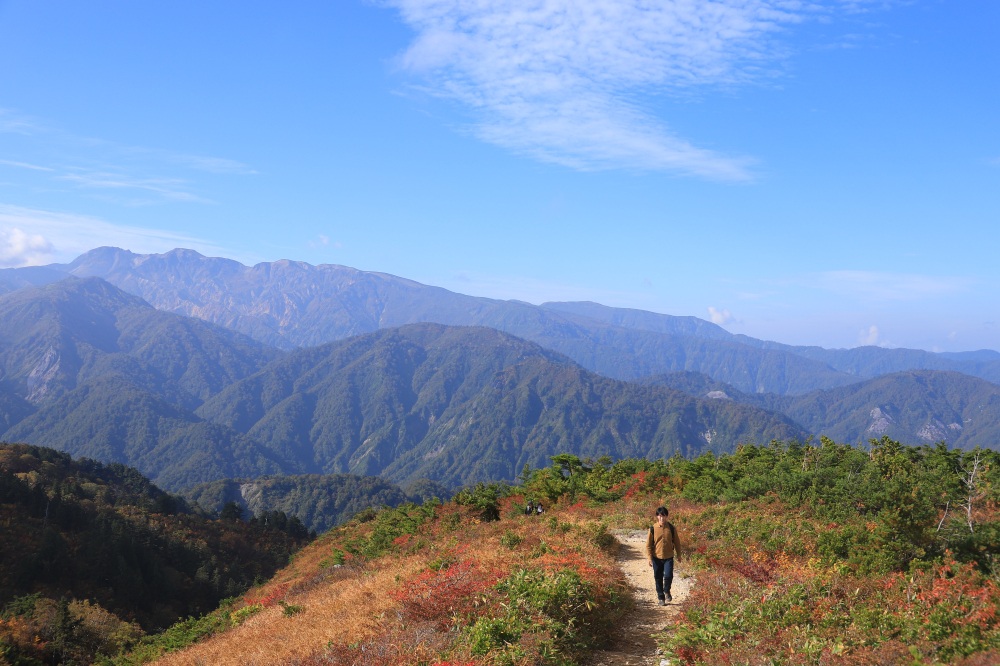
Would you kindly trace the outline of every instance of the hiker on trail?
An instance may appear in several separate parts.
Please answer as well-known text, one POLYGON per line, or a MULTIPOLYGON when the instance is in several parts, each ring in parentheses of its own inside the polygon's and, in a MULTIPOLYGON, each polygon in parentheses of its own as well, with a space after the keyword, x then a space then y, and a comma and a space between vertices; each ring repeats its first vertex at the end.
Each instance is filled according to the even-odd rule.
POLYGON ((525 511, 525 515, 533 515, 535 511, 533 500, 529 499, 527 503, 525 511))
POLYGON ((543 508, 541 502, 538 502, 536 506, 536 513, 538 514, 542 514, 543 512, 543 508))
POLYGON ((655 514, 656 523, 650 527, 646 549, 649 560, 649 565, 653 569, 656 591, 660 606, 665 606, 667 601, 672 601, 671 590, 673 575, 674 557, 680 562, 681 554, 681 549, 676 529, 671 523, 667 521, 668 511, 665 507, 661 506, 656 509, 655 514))

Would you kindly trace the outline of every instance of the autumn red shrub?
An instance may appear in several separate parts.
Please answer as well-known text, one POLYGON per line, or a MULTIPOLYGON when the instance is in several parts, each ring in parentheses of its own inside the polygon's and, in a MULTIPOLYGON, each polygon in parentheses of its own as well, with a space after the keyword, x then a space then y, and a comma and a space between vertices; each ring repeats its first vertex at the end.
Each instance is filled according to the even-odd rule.
POLYGON ((432 622, 442 629, 454 623, 454 619, 468 615, 480 601, 480 597, 500 579, 500 573, 485 570, 471 559, 465 559, 436 570, 428 569, 393 592, 391 596, 402 604, 404 615, 411 620, 432 622))
MULTIPOLYGON (((261 596, 249 593, 243 597, 245 605, 250 606, 258 604, 266 608, 272 607, 280 600, 284 599, 287 594, 289 588, 289 584, 275 585, 268 593, 261 596)), ((258 591, 257 594, 259 594, 263 591, 258 591)))

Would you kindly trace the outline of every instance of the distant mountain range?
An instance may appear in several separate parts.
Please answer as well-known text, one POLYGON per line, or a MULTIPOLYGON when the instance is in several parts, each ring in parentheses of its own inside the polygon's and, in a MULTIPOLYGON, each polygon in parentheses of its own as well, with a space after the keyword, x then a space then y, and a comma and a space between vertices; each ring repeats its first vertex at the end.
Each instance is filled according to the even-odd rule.
POLYGON ((453 486, 484 479, 513 479, 523 465, 546 466, 549 455, 562 452, 627 457, 730 449, 739 442, 804 436, 804 431, 784 417, 752 407, 696 398, 662 387, 629 384, 592 374, 561 355, 492 329, 418 324, 283 353, 211 324, 161 311, 99 279, 85 277, 0 295, 0 341, 4 348, 0 389, 7 405, 5 440, 29 442, 96 459, 130 464, 169 490, 216 479, 283 474, 380 474, 400 483, 428 477, 453 486))
POLYGON ((949 370, 1000 383, 1000 353, 989 351, 955 354, 867 347, 848 350, 827 350, 816 347, 794 347, 732 334, 707 321, 585 303, 547 303, 539 306, 463 295, 385 274, 332 265, 317 266, 285 260, 248 267, 232 260, 205 257, 193 251, 180 249, 163 254, 141 255, 115 248, 98 248, 67 264, 0 271, 0 290, 53 282, 68 275, 101 278, 165 311, 192 316, 243 333, 270 346, 286 349, 320 344, 381 329, 421 322, 494 328, 564 354, 587 369, 612 378, 629 380, 670 372, 695 370, 747 393, 797 394, 845 385, 884 374, 917 369, 949 370))
POLYGON ((451 487, 480 480, 513 479, 523 465, 543 466, 553 454, 647 458, 727 451, 741 443, 824 435, 849 443, 887 435, 912 444, 945 441, 956 447, 997 446, 1000 432, 1000 354, 992 351, 951 354, 869 347, 847 350, 794 347, 733 335, 709 322, 586 303, 531 304, 471 297, 384 274, 285 261, 248 266, 183 250, 152 256, 101 247, 66 265, 0 270, 0 436, 136 467, 170 491, 221 479, 286 475, 377 474, 403 485, 427 477, 451 487))

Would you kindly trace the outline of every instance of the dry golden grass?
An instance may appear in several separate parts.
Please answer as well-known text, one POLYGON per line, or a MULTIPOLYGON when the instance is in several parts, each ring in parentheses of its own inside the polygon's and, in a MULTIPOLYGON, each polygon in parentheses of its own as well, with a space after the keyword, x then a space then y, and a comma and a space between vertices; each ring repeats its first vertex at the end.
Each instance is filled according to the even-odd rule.
MULTIPOLYGON (((287 603, 304 607, 302 611, 286 618, 280 606, 273 606, 251 617, 238 627, 208 639, 180 652, 168 655, 156 662, 165 666, 255 665, 288 663, 308 656, 323 649, 329 641, 352 641, 367 638, 375 632, 382 617, 391 611, 395 603, 388 595, 400 579, 408 578, 426 566, 425 558, 416 556, 385 558, 375 566, 356 570, 348 577, 332 576, 333 580, 298 593, 292 591, 284 599, 287 603)), ((279 575, 276 580, 289 582, 290 576, 279 575)), ((301 562, 292 566, 301 569, 301 562)))
POLYGON ((556 524, 581 524, 595 521, 590 511, 579 506, 555 507, 543 517, 519 515, 509 499, 500 521, 485 524, 455 505, 439 506, 437 518, 421 527, 415 539, 402 541, 395 553, 362 564, 352 559, 343 567, 326 566, 337 539, 331 532, 300 552, 293 562, 264 586, 245 595, 248 603, 263 601, 266 608, 233 628, 154 662, 166 666, 326 663, 327 646, 367 645, 392 655, 374 663, 413 663, 420 659, 430 661, 442 651, 451 651, 452 657, 468 657, 463 647, 454 645, 456 633, 411 615, 407 610, 409 584, 435 561, 471 561, 486 578, 497 572, 504 576, 532 557, 538 566, 557 566, 566 557, 580 564, 602 556, 584 552, 592 547, 556 524), (286 615, 278 601, 303 608, 298 614, 286 615), (513 533, 521 538, 516 546, 502 545, 513 533))

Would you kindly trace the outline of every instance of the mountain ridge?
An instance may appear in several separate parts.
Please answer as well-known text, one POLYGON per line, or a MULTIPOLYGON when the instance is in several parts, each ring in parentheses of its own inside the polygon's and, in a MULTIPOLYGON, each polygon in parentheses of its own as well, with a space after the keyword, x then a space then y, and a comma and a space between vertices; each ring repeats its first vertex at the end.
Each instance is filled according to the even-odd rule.
MULTIPOLYGON (((161 309, 197 317, 241 332, 267 344, 285 349, 319 344, 384 328, 426 321, 443 324, 489 326, 564 353, 588 369, 613 378, 630 380, 671 371, 702 371, 745 392, 796 394, 845 385, 883 373, 926 368, 961 372, 1000 383, 1000 355, 983 352, 943 355, 917 350, 888 350, 877 348, 838 350, 793 346, 736 335, 704 320, 584 303, 545 303, 539 306, 465 295, 379 272, 369 272, 332 264, 313 265, 287 260, 260 263, 249 267, 229 259, 204 257, 195 251, 180 249, 161 254, 140 255, 107 246, 85 253, 69 264, 44 266, 46 275, 64 274, 101 277, 161 309)), ((0 287, 12 289, 28 280, 16 268, 0 272, 0 287)), ((41 280, 36 269, 30 278, 41 280)))

